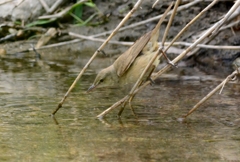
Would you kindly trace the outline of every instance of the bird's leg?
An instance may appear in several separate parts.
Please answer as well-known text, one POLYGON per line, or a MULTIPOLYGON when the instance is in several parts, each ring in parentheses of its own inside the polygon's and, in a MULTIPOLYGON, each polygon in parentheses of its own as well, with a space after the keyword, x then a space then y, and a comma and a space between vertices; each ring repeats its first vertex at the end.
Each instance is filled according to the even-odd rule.
POLYGON ((125 107, 125 105, 126 101, 121 107, 119 111, 117 116, 119 117, 117 118, 121 118, 121 115, 125 107))
MULTIPOLYGON (((132 101, 136 94, 133 93, 135 92, 131 93, 130 91, 129 96, 128 102, 130 105, 132 101)), ((137 87, 140 87, 138 86, 142 85, 143 81, 141 81, 137 87)), ((151 79, 149 76, 148 79, 150 78, 151 79)), ((136 87, 136 89, 137 89, 137 88, 136 87)))
POLYGON ((120 109, 118 113, 118 118, 120 118, 123 111, 125 107, 127 102, 129 103, 129 106, 132 111, 132 109, 131 102, 133 99, 135 95, 131 94, 133 95, 129 95, 129 97, 123 104, 120 109))
POLYGON ((129 100, 130 96, 128 94, 128 96, 124 102, 123 102, 121 107, 119 111, 117 116, 119 117, 117 118, 121 118, 121 115, 125 107, 128 100, 129 100))
POLYGON ((133 115, 133 116, 137 118, 137 116, 135 112, 133 107, 132 106, 131 102, 129 102, 129 106, 133 115))
MULTIPOLYGON (((131 93, 130 94, 129 92, 128 97, 124 102, 122 105, 122 106, 118 113, 118 117, 121 117, 121 115, 125 107, 127 102, 128 102, 130 106, 133 99, 135 96, 135 94, 131 93)), ((131 105, 130 108, 132 107, 131 105)), ((140 85, 141 85, 141 84, 140 83, 140 85)))
POLYGON ((118 121, 121 127, 124 127, 123 123, 121 119, 122 118, 118 118, 118 121))

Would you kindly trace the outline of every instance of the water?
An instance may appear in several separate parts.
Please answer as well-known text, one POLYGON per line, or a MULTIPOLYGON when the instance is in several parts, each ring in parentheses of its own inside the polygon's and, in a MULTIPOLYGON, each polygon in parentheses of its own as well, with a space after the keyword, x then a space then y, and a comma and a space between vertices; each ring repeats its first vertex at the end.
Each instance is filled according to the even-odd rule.
POLYGON ((72 92, 54 118, 49 116, 65 94, 80 70, 85 64, 89 57, 65 52, 47 51, 41 51, 42 60, 35 62, 33 53, 24 54, 16 56, 7 56, 0 61, 0 161, 40 161, 81 161, 85 162, 100 161, 108 162, 112 161, 125 162, 131 161, 136 162, 181 161, 240 161, 240 115, 239 84, 228 84, 221 95, 217 94, 195 112, 183 123, 178 122, 178 118, 185 114, 205 95, 220 82, 211 82, 162 80, 153 86, 148 87, 135 98, 133 105, 135 116, 127 106, 121 119, 117 119, 118 108, 106 116, 105 121, 94 118, 100 113, 124 96, 120 90, 108 89, 102 89, 89 94, 84 93, 94 79, 96 68, 106 67, 105 59, 98 59, 87 71, 72 92))

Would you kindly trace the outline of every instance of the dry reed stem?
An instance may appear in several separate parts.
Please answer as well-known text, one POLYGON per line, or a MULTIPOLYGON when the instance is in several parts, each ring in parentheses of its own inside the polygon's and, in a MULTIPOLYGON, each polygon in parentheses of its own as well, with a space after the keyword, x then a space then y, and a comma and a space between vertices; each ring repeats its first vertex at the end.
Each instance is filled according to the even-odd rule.
MULTIPOLYGON (((209 42, 218 34, 220 30, 219 30, 223 25, 225 23, 228 21, 230 20, 228 19, 232 19, 231 15, 234 13, 237 13, 235 12, 237 8, 238 9, 240 4, 240 0, 237 0, 235 3, 227 13, 221 20, 221 22, 219 21, 212 26, 215 26, 216 27, 214 31, 213 31, 211 35, 210 34, 206 40, 204 40, 203 44, 207 44, 209 42)), ((187 54, 188 58, 189 57, 195 54, 199 49, 200 48, 196 48, 196 49, 191 52, 192 53, 187 54)))
POLYGON ((43 7, 47 13, 51 13, 57 9, 63 2, 63 0, 57 0, 51 7, 50 9, 49 7, 45 1, 46 0, 39 0, 43 7))
POLYGON ((166 28, 164 32, 164 33, 161 44, 162 48, 164 47, 164 44, 166 40, 167 36, 168 32, 169 34, 169 30, 170 28, 172 23, 177 11, 179 5, 181 1, 179 0, 177 0, 174 6, 174 8, 171 15, 166 28))
MULTIPOLYGON (((240 46, 233 46, 217 45, 212 45, 198 44, 197 47, 211 49, 221 49, 236 50, 240 50, 240 46)), ((105 40, 106 39, 96 38, 92 37, 78 34, 70 32, 69 31, 69 35, 72 36, 77 37, 83 39, 94 41, 100 42, 104 42, 105 40)), ((190 46, 194 43, 184 42, 174 42, 170 41, 172 42, 165 42, 164 45, 173 46, 183 45, 184 46, 190 46)), ((131 46, 134 42, 117 41, 109 41, 108 43, 112 44, 121 45, 131 46)), ((49 48, 54 47, 56 46, 48 45, 43 47, 49 48)), ((72 42, 74 43, 78 41, 77 40, 73 40, 68 42, 72 42)), ((39 48, 35 48, 38 49, 45 49, 41 47, 39 48)), ((159 44, 162 44, 162 42, 159 42, 159 44)), ((58 44, 60 44, 59 42, 58 44)))
MULTIPOLYGON (((55 14, 49 15, 44 15, 37 18, 39 19, 55 19, 60 18, 67 14, 71 9, 73 5, 79 4, 89 1, 87 0, 82 0, 80 1, 79 1, 71 6, 66 7, 66 8, 59 12, 55 14)), ((55 3, 48 11, 49 13, 54 11, 58 6, 56 5, 60 5, 61 1, 61 0, 56 2, 55 3)))
POLYGON ((153 9, 159 1, 160 0, 156 0, 152 6, 153 9))
MULTIPOLYGON (((227 50, 225 49, 230 50, 240 50, 240 46, 233 46, 217 45, 211 45, 199 44, 196 46, 200 48, 215 49, 223 49, 227 50)), ((175 46, 180 45, 186 46, 190 46, 194 43, 182 42, 175 42, 171 45, 175 46)), ((167 42, 164 44, 168 45, 171 43, 167 42)), ((124 42, 123 43, 124 45, 124 42)))
POLYGON ((68 96, 71 91, 74 87, 83 74, 87 68, 97 55, 99 51, 101 51, 112 37, 116 34, 121 27, 139 7, 143 0, 138 0, 132 9, 124 18, 118 25, 110 35, 106 41, 100 46, 87 63, 83 68, 79 74, 70 87, 67 92, 62 99, 55 110, 52 113, 52 115, 56 115, 54 114, 61 108, 63 103, 68 96))
POLYGON ((205 102, 220 89, 224 87, 224 85, 235 77, 238 73, 238 71, 236 70, 231 74, 215 88, 210 92, 195 105, 194 106, 185 116, 184 114, 184 118, 185 118, 191 114, 196 110, 205 102))
POLYGON ((220 28, 220 31, 224 30, 228 28, 231 28, 236 25, 240 24, 240 20, 236 20, 238 21, 235 21, 227 25, 220 28))

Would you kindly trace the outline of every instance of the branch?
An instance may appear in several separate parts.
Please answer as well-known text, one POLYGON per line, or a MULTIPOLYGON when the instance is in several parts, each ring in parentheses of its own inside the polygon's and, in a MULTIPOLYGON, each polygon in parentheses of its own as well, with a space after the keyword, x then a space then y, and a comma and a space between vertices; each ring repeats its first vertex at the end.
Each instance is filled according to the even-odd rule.
POLYGON ((191 114, 196 110, 205 102, 213 95, 219 90, 228 82, 237 75, 238 75, 238 70, 235 70, 234 72, 227 77, 226 78, 226 79, 222 81, 219 85, 210 92, 195 105, 185 116, 184 114, 184 118, 188 117, 191 114))

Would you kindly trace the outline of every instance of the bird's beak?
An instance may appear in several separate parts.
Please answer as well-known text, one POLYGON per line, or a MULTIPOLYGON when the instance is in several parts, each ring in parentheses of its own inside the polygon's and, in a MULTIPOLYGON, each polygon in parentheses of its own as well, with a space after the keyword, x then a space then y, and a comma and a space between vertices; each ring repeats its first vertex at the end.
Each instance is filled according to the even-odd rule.
POLYGON ((93 89, 97 86, 93 84, 88 88, 87 93, 88 93, 93 90, 93 89))

